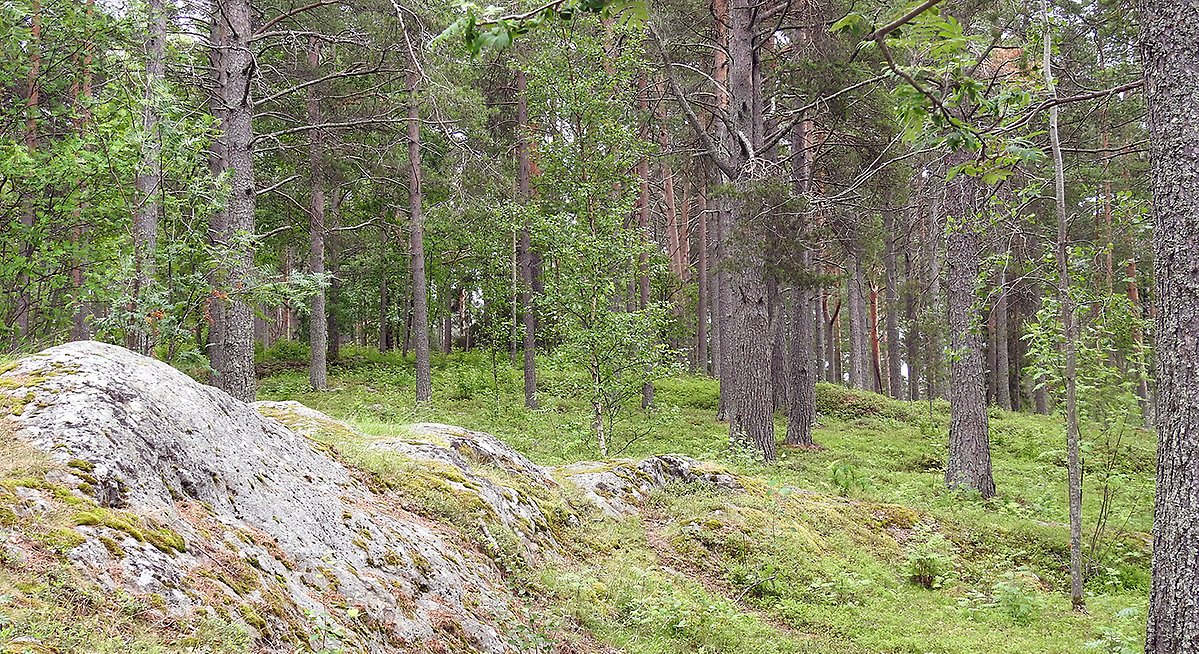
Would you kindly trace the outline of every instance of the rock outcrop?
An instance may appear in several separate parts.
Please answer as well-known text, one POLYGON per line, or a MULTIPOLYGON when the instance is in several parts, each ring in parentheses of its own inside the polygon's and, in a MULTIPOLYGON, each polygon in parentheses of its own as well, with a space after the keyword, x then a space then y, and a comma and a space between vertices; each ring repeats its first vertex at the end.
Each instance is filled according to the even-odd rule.
MULTIPOLYGON (((640 462, 580 464, 553 470, 535 464, 492 435, 446 425, 421 424, 389 437, 367 437, 348 425, 294 402, 245 404, 162 363, 111 345, 82 341, 56 347, 9 365, 0 375, 0 409, 16 428, 16 436, 57 461, 44 479, 8 480, 0 488, 0 519, 11 504, 12 516, 68 511, 72 535, 65 547, 69 560, 102 586, 151 597, 167 616, 209 615, 241 624, 252 633, 256 651, 288 653, 310 646, 315 631, 348 650, 376 653, 466 651, 505 654, 520 648, 506 634, 520 632, 529 620, 521 599, 507 587, 513 557, 526 566, 563 554, 570 530, 588 510, 587 499, 610 517, 629 515, 654 489, 679 480, 738 490, 735 476, 680 456, 659 456, 640 462)), ((34 555, 14 520, 0 520, 0 553, 11 560, 34 555)))
POLYGON ((672 483, 697 484, 730 491, 744 490, 737 477, 720 468, 701 463, 688 457, 677 455, 658 455, 639 461, 595 462, 581 462, 559 468, 559 475, 584 491, 587 497, 610 516, 616 517, 634 514, 653 491, 661 489, 672 483))
POLYGON ((169 366, 114 346, 87 341, 57 347, 23 360, 2 376, 6 393, 22 401, 11 409, 21 436, 79 474, 68 481, 75 493, 97 501, 96 518, 79 520, 87 540, 71 553, 102 582, 162 597, 171 612, 213 611, 243 617, 269 651, 292 652, 314 614, 334 626, 356 645, 371 652, 401 652, 417 643, 455 639, 468 641, 448 646, 495 653, 512 651, 503 634, 515 617, 503 578, 492 562, 443 531, 373 492, 345 466, 314 447, 312 442, 216 389, 198 383, 169 366), (158 548, 132 536, 101 513, 110 508, 127 508, 153 521, 159 530, 178 536, 174 547, 158 548), (100 536, 121 545, 119 550, 101 545, 100 536))

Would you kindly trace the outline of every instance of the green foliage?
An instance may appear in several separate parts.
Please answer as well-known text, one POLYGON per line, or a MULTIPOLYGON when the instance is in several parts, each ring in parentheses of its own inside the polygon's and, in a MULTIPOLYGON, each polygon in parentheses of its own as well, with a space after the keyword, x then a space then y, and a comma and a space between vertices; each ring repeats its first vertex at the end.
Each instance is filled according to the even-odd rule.
POLYGON ((907 553, 906 564, 906 573, 911 582, 928 589, 940 589, 946 584, 953 572, 953 546, 944 535, 933 531, 921 523, 913 535, 913 541, 907 553))
POLYGON ((1105 625, 1099 628, 1096 638, 1086 643, 1085 648, 1086 652, 1096 652, 1100 654, 1139 654, 1143 647, 1143 639, 1136 629, 1142 621, 1142 613, 1138 608, 1131 607, 1117 611, 1113 617, 1113 624, 1105 625))
POLYGON ((870 489, 872 485, 869 475, 856 465, 843 461, 836 461, 830 467, 830 476, 832 483, 838 490, 842 496, 848 497, 856 491, 865 491, 870 489))

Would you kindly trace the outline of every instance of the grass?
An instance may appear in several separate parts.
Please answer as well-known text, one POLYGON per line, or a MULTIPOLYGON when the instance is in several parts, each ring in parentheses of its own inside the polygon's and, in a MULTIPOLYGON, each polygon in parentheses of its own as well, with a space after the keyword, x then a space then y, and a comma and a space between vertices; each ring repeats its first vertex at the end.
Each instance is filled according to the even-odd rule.
MULTIPOLYGON (((576 563, 532 571, 521 581, 544 602, 545 624, 579 624, 604 642, 630 652, 1079 652, 1141 642, 1148 586, 1148 532, 1151 526, 1153 434, 1129 429, 1117 447, 1107 443, 1110 433, 1087 433, 1084 525, 1088 543, 1100 518, 1104 491, 1114 498, 1106 513, 1107 530, 1097 541, 1087 585, 1089 614, 1069 610, 1063 429, 1057 418, 991 410, 991 441, 998 496, 988 500, 946 490, 942 482, 949 410, 945 402, 908 403, 822 384, 818 390, 817 450, 783 450, 778 463, 767 466, 727 446, 727 426, 714 420, 719 388, 710 378, 682 374, 656 383, 656 413, 630 408, 616 447, 629 459, 670 451, 718 463, 746 476, 752 492, 720 497, 693 488, 660 494, 646 514, 620 527, 619 545, 576 563), (941 534, 943 574, 932 589, 913 582, 910 568, 933 534, 941 534)), ((396 434, 413 421, 443 422, 494 433, 540 464, 556 465, 598 458, 588 426, 584 379, 568 363, 539 360, 541 409, 524 409, 520 373, 502 356, 471 353, 435 357, 433 403, 416 406, 411 360, 363 349, 349 349, 331 371, 329 392, 311 392, 302 364, 280 365, 260 386, 260 399, 295 400, 347 421, 370 435, 396 434)))
MULTIPOLYGON (((443 422, 495 433, 540 464, 555 465, 598 458, 588 425, 585 379, 566 361, 539 360, 541 409, 524 409, 520 373, 504 358, 469 352, 434 359, 434 402, 416 406, 411 360, 350 347, 330 374, 331 391, 309 391, 301 347, 283 346, 264 354, 260 399, 296 400, 347 422, 366 436, 333 424, 310 426, 308 435, 413 511, 458 531, 496 561, 528 614, 506 635, 519 652, 547 652, 549 642, 566 638, 582 653, 612 647, 631 654, 684 653, 1009 654, 1136 651, 1143 637, 1148 581, 1147 533, 1151 522, 1153 434, 1130 429, 1115 447, 1104 432, 1087 433, 1086 534, 1099 522, 1104 483, 1114 497, 1088 580, 1087 615, 1069 610, 1062 426, 1056 418, 992 411, 991 437, 998 496, 986 501, 942 487, 949 407, 942 402, 912 404, 828 385, 818 387, 818 450, 783 449, 778 463, 765 465, 727 445, 727 426, 714 420, 719 388, 710 378, 683 374, 656 383, 656 412, 629 408, 615 444, 624 458, 679 452, 739 473, 747 491, 737 494, 696 485, 675 485, 652 494, 639 515, 618 522, 578 508, 577 496, 521 487, 550 517, 547 529, 568 546, 563 556, 526 561, 485 510, 471 501, 471 484, 457 473, 368 447, 374 439, 405 434, 410 422, 443 422)), ((0 432, 0 529, 17 534, 36 558, 0 557, 0 654, 35 652, 237 652, 251 649, 243 629, 222 620, 163 621, 152 599, 102 592, 68 564, 65 552, 81 541, 75 525, 102 524, 171 552, 187 546, 132 515, 101 510, 78 494, 45 481, 57 464, 0 432), (41 490, 50 508, 35 520, 16 511, 21 487, 41 490)), ((87 480, 87 466, 74 462, 56 470, 87 480)), ((485 467, 477 471, 504 485, 519 482, 485 467)))

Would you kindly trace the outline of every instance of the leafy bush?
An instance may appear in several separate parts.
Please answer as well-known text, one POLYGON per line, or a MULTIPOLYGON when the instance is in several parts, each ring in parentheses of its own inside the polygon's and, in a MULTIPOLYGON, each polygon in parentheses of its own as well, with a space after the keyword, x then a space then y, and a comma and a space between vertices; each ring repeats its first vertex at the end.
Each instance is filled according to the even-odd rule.
POLYGON ((1142 651, 1143 643, 1141 635, 1136 627, 1143 624, 1141 611, 1133 607, 1129 607, 1119 611, 1113 616, 1118 624, 1114 625, 1105 625, 1098 630, 1097 638, 1086 643, 1085 648, 1087 652, 1098 652, 1102 654, 1138 654, 1142 651))
POLYGON ((855 491, 862 491, 869 490, 872 486, 870 476, 856 465, 839 460, 830 465, 830 477, 833 485, 843 497, 848 497, 855 491))
POLYGON ((958 600, 958 604, 969 611, 973 615, 978 615, 991 610, 998 610, 1013 623, 1020 626, 1029 626, 1043 607, 1043 599, 1028 588, 1020 574, 1013 572, 1009 572, 991 586, 989 593, 977 590, 968 590, 958 600))
POLYGON ((272 362, 307 363, 310 358, 310 349, 307 343, 282 339, 277 341, 269 348, 264 349, 257 353, 257 360, 261 362, 272 362))
POLYGON ((942 534, 934 532, 922 523, 916 526, 917 539, 907 555, 906 566, 907 577, 911 582, 928 589, 941 588, 953 571, 953 546, 942 534))
POLYGON ((1027 589, 1025 585, 1019 577, 1012 573, 1007 573, 1003 579, 995 583, 992 588, 992 596, 996 605, 1010 619, 1016 624, 1024 626, 1031 624, 1041 605, 1041 600, 1027 589))

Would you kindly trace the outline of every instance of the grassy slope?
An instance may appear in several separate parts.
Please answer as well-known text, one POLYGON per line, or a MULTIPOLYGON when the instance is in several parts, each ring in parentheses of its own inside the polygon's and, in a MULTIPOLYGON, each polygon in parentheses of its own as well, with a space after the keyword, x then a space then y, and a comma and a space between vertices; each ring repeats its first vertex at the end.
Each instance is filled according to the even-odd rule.
MULTIPOLYGON (((1122 642, 1135 648, 1141 634, 1147 591, 1145 534, 1151 523, 1153 435, 1128 429, 1117 448, 1106 442, 1113 434, 1090 434, 1085 511, 1088 535, 1098 519, 1108 459, 1115 495, 1108 532, 1123 534, 1100 542, 1101 557, 1088 584, 1090 614, 1073 615, 1067 601, 1064 473, 1060 424, 1051 418, 999 412, 992 413, 992 445, 999 496, 987 502, 943 490, 941 479, 948 418, 945 404, 908 404, 828 386, 818 390, 821 421, 815 436, 824 449, 785 452, 777 465, 766 467, 726 448, 726 427, 713 419, 718 389, 712 380, 682 375, 657 384, 658 416, 630 415, 624 457, 677 452, 720 463, 755 480, 755 491, 730 498, 687 487, 657 495, 645 517, 592 534, 596 555, 583 564, 526 573, 525 584, 542 601, 546 627, 582 624, 603 641, 630 652, 1078 652, 1099 638, 1115 653, 1122 642), (929 563, 940 578, 932 590, 910 582, 914 561, 929 563)), ((433 406, 414 407, 412 365, 395 356, 352 350, 331 376, 329 393, 311 393, 304 372, 282 367, 262 382, 261 399, 293 399, 352 422, 371 435, 393 433, 412 421, 444 422, 494 432, 540 463, 555 464, 594 458, 578 376, 549 362, 542 372, 542 410, 526 411, 521 404, 519 372, 481 355, 456 355, 435 360, 433 406)))

